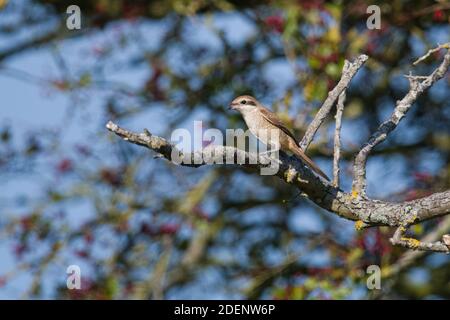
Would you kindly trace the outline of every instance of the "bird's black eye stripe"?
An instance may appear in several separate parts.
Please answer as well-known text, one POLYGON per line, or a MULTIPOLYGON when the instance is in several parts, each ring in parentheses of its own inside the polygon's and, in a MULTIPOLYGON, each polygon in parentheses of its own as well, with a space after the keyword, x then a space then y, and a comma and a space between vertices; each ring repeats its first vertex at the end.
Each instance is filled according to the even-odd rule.
POLYGON ((246 104, 248 102, 246 100, 242 100, 241 103, 242 104, 246 104))

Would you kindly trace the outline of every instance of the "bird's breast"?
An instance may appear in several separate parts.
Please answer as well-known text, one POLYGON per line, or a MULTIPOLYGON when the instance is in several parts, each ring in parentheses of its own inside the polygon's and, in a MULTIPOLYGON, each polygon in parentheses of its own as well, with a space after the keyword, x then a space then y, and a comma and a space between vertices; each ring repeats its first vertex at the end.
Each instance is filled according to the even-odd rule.
POLYGON ((255 111, 251 111, 243 114, 244 121, 245 121, 251 133, 255 136, 261 141, 265 144, 271 144, 275 143, 278 144, 279 138, 278 134, 280 130, 267 121, 259 112, 255 111))

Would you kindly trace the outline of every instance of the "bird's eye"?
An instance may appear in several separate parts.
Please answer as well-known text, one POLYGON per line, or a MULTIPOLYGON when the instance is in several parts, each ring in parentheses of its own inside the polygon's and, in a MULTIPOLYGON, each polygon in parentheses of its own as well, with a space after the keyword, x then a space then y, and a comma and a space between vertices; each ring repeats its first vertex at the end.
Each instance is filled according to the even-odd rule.
POLYGON ((242 104, 246 104, 248 102, 246 100, 242 100, 241 103, 242 104))

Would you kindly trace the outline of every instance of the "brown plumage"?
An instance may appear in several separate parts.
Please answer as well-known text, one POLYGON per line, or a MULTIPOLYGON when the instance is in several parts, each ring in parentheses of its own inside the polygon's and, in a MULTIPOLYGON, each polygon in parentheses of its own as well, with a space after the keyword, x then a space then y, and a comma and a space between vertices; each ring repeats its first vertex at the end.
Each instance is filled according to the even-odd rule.
POLYGON ((260 140, 266 144, 272 144, 275 142, 270 140, 267 135, 261 135, 259 130, 268 130, 279 129, 279 139, 278 143, 282 151, 289 151, 291 152, 309 166, 315 172, 327 180, 330 180, 323 171, 301 150, 295 137, 285 126, 273 112, 263 106, 254 98, 251 96, 245 95, 237 97, 233 100, 230 106, 231 109, 239 111, 242 115, 250 131, 260 140))

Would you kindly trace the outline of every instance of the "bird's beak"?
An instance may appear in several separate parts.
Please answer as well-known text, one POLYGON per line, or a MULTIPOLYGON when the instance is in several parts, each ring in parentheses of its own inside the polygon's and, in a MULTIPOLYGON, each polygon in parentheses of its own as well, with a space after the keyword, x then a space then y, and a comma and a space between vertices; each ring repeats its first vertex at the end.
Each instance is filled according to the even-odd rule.
POLYGON ((229 105, 229 109, 231 110, 235 110, 237 105, 239 104, 235 103, 232 103, 229 105))

